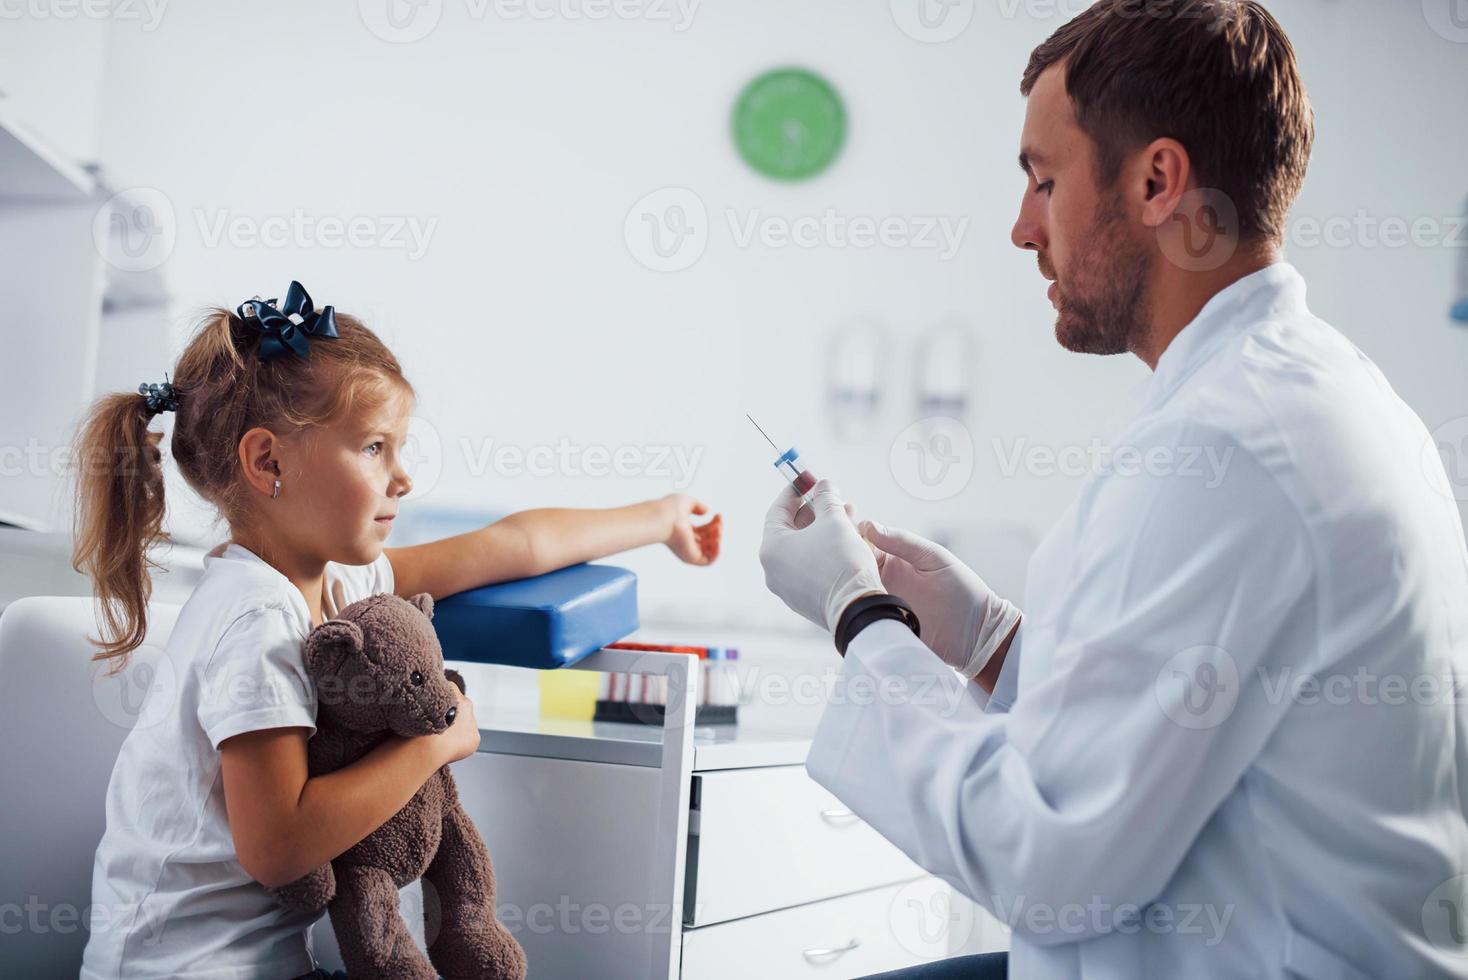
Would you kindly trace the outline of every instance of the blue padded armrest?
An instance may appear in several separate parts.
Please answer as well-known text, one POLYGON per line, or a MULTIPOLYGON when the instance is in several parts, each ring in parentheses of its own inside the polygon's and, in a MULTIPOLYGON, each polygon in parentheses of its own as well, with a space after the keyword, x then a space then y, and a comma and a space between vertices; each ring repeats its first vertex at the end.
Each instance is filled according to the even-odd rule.
POLYGON ((605 565, 581 564, 531 578, 482 587, 446 597, 434 604, 433 621, 445 659, 544 669, 556 668, 575 662, 610 643, 623 639, 638 628, 636 575, 625 569, 605 565))

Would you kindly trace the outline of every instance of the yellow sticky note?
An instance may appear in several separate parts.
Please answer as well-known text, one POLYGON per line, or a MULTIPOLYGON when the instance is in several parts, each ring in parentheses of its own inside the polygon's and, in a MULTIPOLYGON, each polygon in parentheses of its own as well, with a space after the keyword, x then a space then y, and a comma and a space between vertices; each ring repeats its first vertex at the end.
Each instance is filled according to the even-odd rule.
POLYGON ((593 671, 557 669, 540 671, 539 683, 541 716, 577 720, 592 720, 601 677, 600 673, 593 671))

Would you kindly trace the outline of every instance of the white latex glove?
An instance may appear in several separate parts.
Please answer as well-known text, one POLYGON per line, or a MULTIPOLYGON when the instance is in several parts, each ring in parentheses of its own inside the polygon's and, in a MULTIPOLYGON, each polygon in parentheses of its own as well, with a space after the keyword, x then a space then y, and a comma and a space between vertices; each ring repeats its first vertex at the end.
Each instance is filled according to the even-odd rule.
POLYGON ((979 576, 943 547, 905 530, 887 528, 872 521, 862 521, 859 532, 878 552, 879 574, 886 590, 911 604, 920 622, 923 641, 944 661, 970 680, 979 673, 1021 618, 1019 608, 994 594, 979 576))
POLYGON ((861 537, 835 487, 823 479, 814 485, 808 513, 801 510, 800 496, 787 484, 767 513, 760 552, 767 587, 791 609, 816 625, 833 631, 845 607, 865 594, 884 592, 873 549, 861 537))

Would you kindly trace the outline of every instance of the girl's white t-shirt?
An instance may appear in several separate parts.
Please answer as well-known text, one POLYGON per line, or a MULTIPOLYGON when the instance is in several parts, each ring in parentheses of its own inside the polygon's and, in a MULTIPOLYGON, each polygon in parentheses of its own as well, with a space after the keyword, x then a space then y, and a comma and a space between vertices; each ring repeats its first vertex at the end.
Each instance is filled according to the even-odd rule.
MULTIPOLYGON (((137 724, 125 739, 110 779, 106 800, 106 828, 94 860, 90 938, 84 952, 81 979, 288 980, 315 968, 306 930, 321 915, 293 912, 279 905, 239 864, 227 820, 218 747, 223 740, 248 731, 285 727, 315 729, 316 692, 304 668, 303 645, 312 625, 304 595, 281 573, 238 543, 224 542, 205 557, 203 576, 182 608, 142 701, 137 724)), ((350 603, 394 588, 393 572, 385 553, 368 566, 326 565, 323 615, 329 619, 350 603)))

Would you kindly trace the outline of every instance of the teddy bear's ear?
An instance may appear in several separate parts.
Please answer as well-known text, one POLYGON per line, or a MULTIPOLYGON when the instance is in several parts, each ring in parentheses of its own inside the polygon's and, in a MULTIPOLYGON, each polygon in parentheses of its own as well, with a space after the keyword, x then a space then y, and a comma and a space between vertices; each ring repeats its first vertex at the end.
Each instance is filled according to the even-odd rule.
POLYGON ((421 611, 428 618, 432 620, 433 616, 434 602, 431 595, 427 592, 416 594, 408 600, 421 611))
POLYGON ((327 676, 336 674, 347 658, 362 651, 364 644, 364 637, 360 628, 353 622, 342 620, 329 620, 313 630, 307 638, 304 658, 308 673, 314 676, 327 676))

